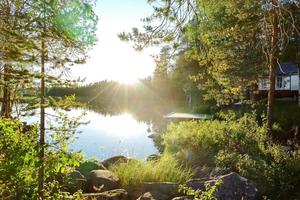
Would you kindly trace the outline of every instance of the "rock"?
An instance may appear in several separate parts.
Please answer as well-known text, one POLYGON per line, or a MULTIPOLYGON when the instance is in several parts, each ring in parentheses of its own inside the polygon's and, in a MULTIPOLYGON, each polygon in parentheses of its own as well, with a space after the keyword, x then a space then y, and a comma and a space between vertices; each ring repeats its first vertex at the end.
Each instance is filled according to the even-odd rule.
POLYGON ((149 155, 146 160, 146 161, 150 162, 148 161, 158 161, 156 160, 160 159, 161 156, 156 154, 151 154, 153 155, 149 155))
POLYGON ((153 192, 148 192, 140 196, 137 200, 168 200, 170 199, 168 195, 166 194, 161 193, 157 191, 151 191, 153 192))
POLYGON ((76 169, 80 172, 87 178, 89 177, 89 173, 93 170, 106 170, 106 168, 101 164, 102 163, 96 160, 87 160, 83 162, 82 162, 78 168, 76 169))
POLYGON ((217 191, 215 192, 215 196, 220 200, 238 200, 242 199, 247 200, 254 200, 259 198, 258 190, 253 182, 245 178, 234 172, 231 172, 231 173, 208 180, 204 179, 193 179, 187 182, 187 186, 192 188, 195 190, 199 189, 200 190, 204 191, 205 189, 204 183, 208 183, 211 185, 215 185, 218 180, 222 180, 222 184, 218 185, 217 187, 217 191))
POLYGON ((128 200, 128 194, 126 190, 122 189, 115 189, 117 190, 112 190, 100 193, 91 193, 83 194, 84 199, 89 200, 128 200))
POLYGON ((111 190, 119 188, 120 182, 118 177, 110 171, 106 170, 95 170, 91 171, 89 176, 87 190, 89 192, 99 192, 100 187, 102 192, 103 191, 111 190))
POLYGON ((74 193, 79 190, 80 190, 84 191, 86 187, 87 181, 87 180, 79 171, 75 170, 76 171, 71 172, 70 176, 70 180, 67 186, 68 190, 70 193, 74 193))
POLYGON ((145 182, 143 185, 144 190, 148 192, 156 191, 161 193, 163 194, 167 194, 172 197, 176 197, 174 196, 178 195, 178 184, 167 182, 145 182))
POLYGON ((196 169, 194 170, 192 178, 194 179, 199 178, 209 178, 211 174, 211 173, 214 169, 210 167, 204 167, 206 168, 200 167, 196 167, 198 168, 194 168, 196 169))
POLYGON ((209 178, 197 178, 193 179, 190 179, 186 184, 186 185, 194 190, 199 190, 204 191, 205 189, 205 184, 206 182, 212 180, 209 178))
POLYGON ((102 165, 103 163, 104 167, 108 168, 112 165, 120 163, 125 163, 129 161, 131 159, 129 159, 124 156, 118 155, 120 156, 115 156, 107 159, 103 161, 102 160, 102 165))
POLYGON ((146 193, 140 196, 137 200, 155 200, 155 199, 151 193, 149 192, 146 193))
POLYGON ((194 197, 190 196, 179 196, 181 197, 176 197, 171 200, 194 200, 194 197))
POLYGON ((150 192, 150 193, 154 199, 163 200, 169 200, 173 198, 174 197, 178 196, 178 184, 166 182, 146 182, 141 185, 136 187, 137 188, 132 188, 128 190, 130 198, 130 199, 145 198, 149 196, 148 192, 150 192), (161 198, 156 198, 159 197, 161 198))

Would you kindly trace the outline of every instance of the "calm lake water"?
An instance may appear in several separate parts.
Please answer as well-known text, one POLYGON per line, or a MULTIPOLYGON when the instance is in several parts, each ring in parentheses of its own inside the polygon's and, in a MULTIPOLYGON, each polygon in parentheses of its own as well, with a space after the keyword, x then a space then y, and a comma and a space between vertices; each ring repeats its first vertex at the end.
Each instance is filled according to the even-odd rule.
MULTIPOLYGON (((91 110, 77 109, 78 108, 68 111, 68 116, 73 117, 81 115, 81 113, 86 112, 86 114, 83 118, 83 121, 89 121, 89 123, 85 125, 79 125, 78 130, 82 132, 77 134, 77 140, 71 145, 71 149, 82 152, 89 158, 105 159, 112 156, 118 155, 122 155, 144 160, 150 154, 158 153, 151 138, 147 137, 153 133, 149 132, 149 123, 138 121, 129 113, 124 113, 116 115, 105 115, 91 110)), ((36 116, 31 116, 24 119, 30 123, 37 122, 39 118, 36 116)), ((51 109, 47 109, 46 112, 52 114, 55 112, 51 109)), ((50 116, 47 120, 51 120, 50 116)))

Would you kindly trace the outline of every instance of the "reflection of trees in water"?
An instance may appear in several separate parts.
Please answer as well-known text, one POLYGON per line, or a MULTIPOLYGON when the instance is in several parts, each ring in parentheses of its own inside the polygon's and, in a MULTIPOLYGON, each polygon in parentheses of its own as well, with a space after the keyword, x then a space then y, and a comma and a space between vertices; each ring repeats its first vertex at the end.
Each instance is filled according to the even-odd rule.
MULTIPOLYGON (((138 104, 132 103, 128 103, 127 105, 121 104, 107 103, 105 106, 102 101, 102 103, 93 101, 87 104, 86 109, 91 110, 95 112, 100 113, 105 116, 110 116, 119 115, 125 112, 130 113, 138 122, 142 122, 147 124, 149 129, 151 129, 147 131, 158 135, 163 132, 166 126, 165 119, 164 121, 163 116, 173 110, 174 106, 165 104, 149 104, 149 102, 139 103, 138 104)), ((153 140, 158 150, 162 151, 161 141, 161 137, 156 136, 153 140)))
POLYGON ((137 121, 147 123, 149 128, 152 133, 161 133, 165 126, 163 119, 163 115, 175 110, 178 104, 183 105, 185 98, 181 87, 178 87, 168 80, 160 80, 162 79, 157 77, 153 79, 149 78, 139 80, 137 84, 131 85, 126 85, 113 81, 102 81, 88 85, 71 88, 60 88, 62 87, 54 88, 50 88, 47 94, 50 96, 62 96, 75 94, 76 98, 80 101, 87 103, 87 109, 89 109, 104 115, 112 116, 121 114, 125 112, 130 113, 137 121))

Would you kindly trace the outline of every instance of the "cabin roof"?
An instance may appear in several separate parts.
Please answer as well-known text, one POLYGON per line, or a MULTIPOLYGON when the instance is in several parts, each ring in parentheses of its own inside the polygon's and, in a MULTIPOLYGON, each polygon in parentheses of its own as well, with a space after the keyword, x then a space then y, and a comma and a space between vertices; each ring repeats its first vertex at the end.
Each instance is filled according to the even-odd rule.
POLYGON ((292 61, 287 61, 289 62, 284 62, 276 66, 275 73, 278 74, 285 75, 283 74, 289 75, 294 74, 298 74, 299 72, 299 68, 298 64, 292 61))
POLYGON ((171 119, 205 119, 203 120, 207 119, 211 119, 212 118, 211 115, 205 114, 201 114, 197 113, 199 114, 183 113, 179 113, 173 112, 171 113, 170 113, 164 116, 164 118, 171 119))

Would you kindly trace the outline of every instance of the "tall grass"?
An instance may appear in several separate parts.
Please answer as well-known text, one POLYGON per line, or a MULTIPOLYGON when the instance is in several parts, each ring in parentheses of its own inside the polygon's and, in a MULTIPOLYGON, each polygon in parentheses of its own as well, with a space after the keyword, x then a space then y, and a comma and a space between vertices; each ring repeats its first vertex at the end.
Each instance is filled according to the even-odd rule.
POLYGON ((127 188, 134 186, 138 186, 144 182, 166 182, 183 183, 187 181, 191 176, 191 170, 180 165, 178 161, 171 155, 165 154, 159 160, 155 161, 144 162, 140 161, 130 161, 126 163, 121 163, 113 166, 109 169, 116 174, 120 179, 122 187, 127 188))

